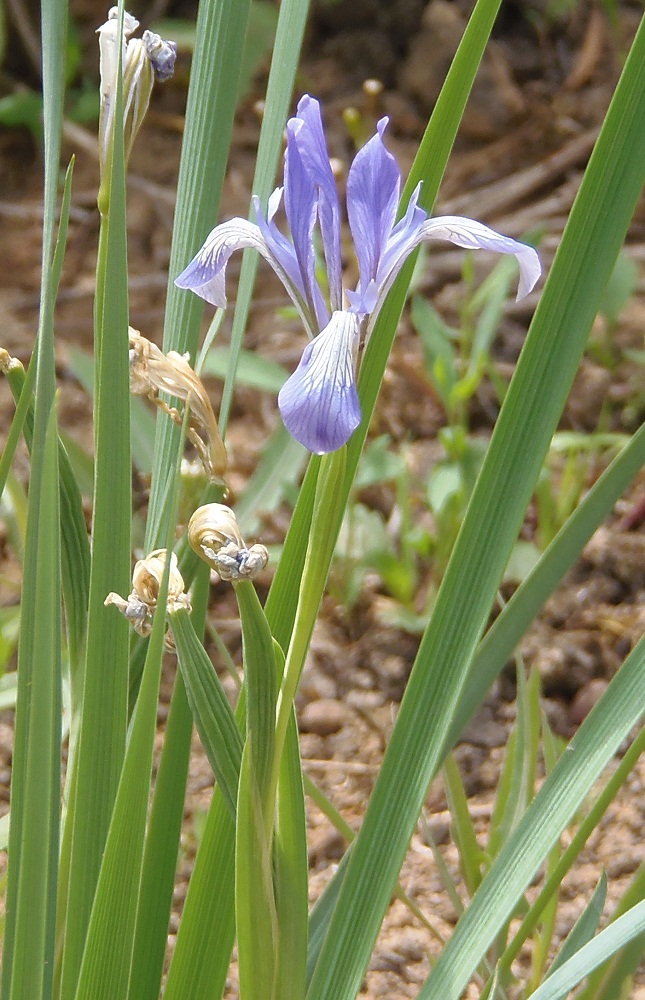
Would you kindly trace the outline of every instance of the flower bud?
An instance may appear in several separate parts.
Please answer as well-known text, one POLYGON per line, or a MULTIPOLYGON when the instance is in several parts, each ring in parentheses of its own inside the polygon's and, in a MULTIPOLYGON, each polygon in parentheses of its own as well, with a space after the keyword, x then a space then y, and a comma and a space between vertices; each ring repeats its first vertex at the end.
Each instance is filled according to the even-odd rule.
POLYGON ((217 503, 211 503, 198 508, 191 517, 188 527, 188 535, 189 543, 195 552, 216 571, 223 580, 235 582, 245 579, 254 579, 268 563, 268 551, 264 545, 254 545, 247 547, 242 537, 233 511, 225 505, 217 503))
POLYGON ((166 42, 153 32, 146 31, 141 39, 131 39, 126 42, 138 27, 139 23, 133 16, 124 11, 122 38, 118 38, 118 7, 112 7, 108 13, 108 21, 96 30, 99 35, 101 107, 99 129, 99 147, 101 171, 106 168, 113 136, 119 50, 120 43, 123 81, 124 142, 126 164, 136 136, 147 111, 154 80, 165 81, 173 75, 176 55, 176 46, 174 42, 166 42))

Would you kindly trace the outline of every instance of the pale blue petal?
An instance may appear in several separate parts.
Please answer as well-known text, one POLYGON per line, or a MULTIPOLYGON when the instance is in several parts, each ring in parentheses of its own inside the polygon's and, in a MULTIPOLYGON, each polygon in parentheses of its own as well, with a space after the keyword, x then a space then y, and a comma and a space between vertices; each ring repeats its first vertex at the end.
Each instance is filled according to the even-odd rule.
POLYGON ((236 251, 252 247, 259 251, 265 258, 269 259, 267 246, 258 227, 244 218, 235 218, 214 228, 194 258, 188 265, 175 279, 175 283, 178 287, 191 290, 210 303, 223 309, 226 305, 225 282, 225 269, 231 255, 236 251))
POLYGON ((332 310, 340 309, 342 304, 342 293, 341 280, 342 274, 340 208, 336 184, 331 166, 323 128, 319 102, 310 96, 305 94, 298 104, 296 117, 289 122, 287 128, 291 128, 304 166, 318 190, 318 213, 325 257, 332 310))
POLYGON ((322 454, 336 450, 346 443, 361 421, 361 411, 355 384, 354 359, 359 326, 356 314, 335 310, 327 327, 307 345, 297 369, 282 387, 278 397, 278 403, 285 425, 293 437, 313 453, 322 454))
POLYGON ((382 137, 388 122, 386 117, 377 123, 377 132, 356 155, 349 171, 347 183, 347 212, 359 266, 360 279, 359 291, 365 290, 371 281, 376 279, 380 261, 393 230, 399 200, 400 184, 400 172, 395 158, 385 147, 382 137))
POLYGON ((533 289, 541 274, 541 267, 538 255, 534 248, 498 233, 477 221, 457 216, 446 216, 426 220, 416 227, 412 226, 404 239, 398 239, 396 244, 384 256, 384 265, 378 274, 379 295, 374 315, 378 313, 393 282, 410 253, 423 243, 435 240, 444 240, 466 249, 474 250, 481 249, 515 256, 520 268, 517 300, 523 299, 533 289))
MULTIPOLYGON (((222 308, 226 307, 225 273, 228 260, 235 251, 254 248, 268 262, 282 282, 298 311, 309 334, 313 337, 319 328, 308 309, 303 289, 299 283, 300 275, 293 248, 272 223, 266 221, 260 211, 261 225, 257 225, 244 218, 234 218, 214 228, 194 258, 175 280, 177 287, 190 290, 213 305, 222 308)), ((272 196, 272 207, 276 202, 276 198, 272 196)))
POLYGON ((303 163, 295 133, 302 128, 303 123, 293 118, 287 126, 287 147, 285 155, 284 180, 285 211, 293 241, 294 250, 310 311, 316 318, 319 330, 329 322, 329 314, 315 276, 316 261, 314 246, 314 231, 318 210, 317 188, 310 174, 303 163))

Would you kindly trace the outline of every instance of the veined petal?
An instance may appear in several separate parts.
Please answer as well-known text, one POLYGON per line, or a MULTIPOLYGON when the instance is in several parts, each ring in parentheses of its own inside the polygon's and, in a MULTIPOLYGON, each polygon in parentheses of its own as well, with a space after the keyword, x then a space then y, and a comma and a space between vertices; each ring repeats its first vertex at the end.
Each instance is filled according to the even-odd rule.
POLYGON ((319 329, 323 328, 329 320, 329 314, 315 276, 315 255, 313 234, 317 216, 317 196, 316 187, 302 160, 295 133, 303 124, 293 119, 287 125, 287 147, 285 155, 284 183, 285 210, 303 286, 310 310, 316 317, 319 329))
POLYGON ((378 313, 393 282, 410 253, 423 243, 432 240, 445 240, 466 249, 482 249, 495 252, 514 255, 520 267, 520 277, 518 287, 517 300, 524 298, 533 289, 541 274, 541 267, 538 255, 533 247, 502 235, 477 221, 457 216, 446 216, 428 219, 417 226, 412 226, 404 238, 393 243, 384 256, 383 263, 378 275, 379 296, 374 315, 378 313))
MULTIPOLYGON (((355 291, 346 290, 346 296, 350 305, 350 310, 361 316, 372 314, 381 300, 381 285, 387 277, 390 271, 399 261, 402 246, 404 249, 416 235, 427 218, 427 213, 417 205, 421 187, 421 181, 411 196, 404 216, 394 228, 387 242, 378 265, 376 277, 366 285, 361 280, 355 291)), ((398 266, 402 266, 402 259, 398 266)))
POLYGON ((191 262, 174 280, 178 287, 191 290, 211 304, 221 308, 226 307, 225 278, 225 269, 231 255, 238 250, 249 248, 257 250, 270 265, 280 279, 298 311, 308 332, 313 336, 317 328, 308 311, 293 247, 271 222, 266 221, 257 207, 263 225, 252 224, 249 220, 237 217, 215 227, 191 262), (276 233, 268 232, 271 227, 276 233))
POLYGON ((322 121, 319 102, 308 95, 304 95, 298 104, 296 117, 288 122, 287 128, 292 134, 299 151, 302 163, 318 190, 318 213, 326 262, 332 310, 339 310, 342 304, 342 291, 341 282, 342 272, 341 249, 340 208, 336 184, 330 162, 322 121))
POLYGON ((336 450, 345 444, 360 423, 361 413, 355 382, 354 358, 359 326, 356 314, 335 310, 328 325, 305 349, 298 367, 282 388, 278 397, 278 403, 285 425, 293 437, 313 453, 322 454, 336 450))
POLYGON ((465 249, 482 249, 515 256, 520 269, 520 276, 517 295, 517 300, 524 298, 535 286, 541 274, 541 267, 538 255, 533 247, 500 234, 477 221, 456 216, 446 216, 427 220, 419 229, 421 241, 437 240, 447 240, 465 249))
POLYGON ((376 277, 381 258, 393 230, 399 198, 400 186, 400 172, 395 158, 385 147, 382 137, 388 122, 388 118, 382 118, 377 125, 377 132, 356 155, 349 171, 347 183, 347 211, 359 266, 360 278, 359 291, 363 292, 376 277))

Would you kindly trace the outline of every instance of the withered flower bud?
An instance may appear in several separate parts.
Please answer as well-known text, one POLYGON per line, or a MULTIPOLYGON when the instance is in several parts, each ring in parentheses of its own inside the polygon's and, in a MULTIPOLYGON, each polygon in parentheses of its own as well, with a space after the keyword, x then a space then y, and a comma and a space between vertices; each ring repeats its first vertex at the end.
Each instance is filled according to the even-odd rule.
MULTIPOLYGON (((133 570, 132 591, 126 600, 114 592, 109 593, 104 603, 106 606, 115 605, 140 636, 147 637, 151 634, 154 612, 157 606, 160 585, 164 571, 166 556, 166 549, 153 550, 145 559, 137 561, 133 570)), ((191 610, 190 597, 184 593, 184 582, 179 570, 175 553, 171 553, 171 563, 168 587, 167 612, 173 613, 182 608, 191 610)), ((175 651, 174 640, 169 628, 164 639, 166 650, 175 651)))
POLYGON ((181 427, 183 416, 177 409, 168 406, 158 395, 162 391, 174 396, 190 406, 188 437, 197 449, 205 469, 211 479, 221 482, 227 466, 227 454, 208 395, 201 379, 188 363, 188 356, 171 350, 166 354, 130 326, 129 331, 130 355, 130 387, 133 394, 146 396, 181 427))
POLYGON ((245 579, 254 579, 268 563, 268 552, 265 546, 257 544, 247 547, 242 537, 233 511, 225 505, 217 503, 211 503, 198 508, 191 517, 188 527, 188 539, 193 550, 226 581, 235 582, 245 579))

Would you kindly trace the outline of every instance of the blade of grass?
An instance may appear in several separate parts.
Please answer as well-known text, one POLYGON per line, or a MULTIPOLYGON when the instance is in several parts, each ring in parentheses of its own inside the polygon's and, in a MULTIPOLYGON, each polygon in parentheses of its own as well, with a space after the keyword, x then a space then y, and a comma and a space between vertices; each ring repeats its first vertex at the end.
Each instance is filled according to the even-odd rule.
POLYGON ((242 737, 228 700, 211 662, 195 631, 187 611, 181 609, 171 615, 171 622, 177 648, 178 661, 182 672, 192 714, 204 748, 231 813, 235 815, 242 750, 242 737))
MULTIPOLYGON (((35 377, 36 397, 28 512, 28 523, 22 592, 18 703, 16 713, 11 806, 10 850, 11 860, 7 886, 7 910, 0 995, 4 1000, 29 996, 35 999, 50 996, 53 970, 59 826, 61 704, 61 642, 59 501, 55 405, 54 308, 56 285, 52 264, 59 171, 65 74, 64 59, 67 24, 66 0, 52 0, 42 11, 42 60, 44 157, 45 173, 40 311, 36 355, 30 367, 30 380, 35 377)), ((30 388, 25 397, 25 414, 29 403, 30 388)))
MULTIPOLYGON (((589 978, 586 986, 579 994, 576 1000, 611 1000, 624 994, 626 981, 634 976, 642 962, 645 934, 636 937, 607 963, 601 965, 589 978)), ((633 880, 621 898, 611 918, 614 920, 642 901, 645 895, 645 865, 641 864, 633 880)))
MULTIPOLYGON (((149 798, 166 623, 171 560, 167 558, 161 578, 139 694, 132 717, 127 746, 99 875, 79 976, 75 1000, 127 1000, 133 953, 149 798)), ((173 492, 169 495, 164 528, 166 553, 171 552, 177 521, 181 481, 180 472, 181 452, 180 448, 175 471, 173 492)), ((190 415, 187 407, 181 431, 183 444, 190 415)))
POLYGON ((22 596, 22 631, 18 662, 18 695, 16 711, 9 846, 10 861, 7 890, 7 917, 2 985, 3 1000, 21 1000, 25 997, 43 1000, 51 995, 54 948, 60 812, 61 694, 61 617, 59 580, 59 525, 56 415, 52 406, 46 436, 37 458, 35 434, 30 494, 38 482, 41 492, 49 498, 29 505, 26 557, 22 596))
MULTIPOLYGON (((127 258, 124 143, 123 127, 115 127, 109 170, 109 207, 101 218, 95 309, 96 386, 95 393, 95 479, 93 504, 92 547, 85 672, 83 682, 83 703, 77 747, 75 812, 66 819, 72 824, 70 876, 68 884, 61 992, 61 1000, 71 1000, 75 993, 87 928, 125 752, 127 713, 129 632, 127 620, 103 604, 108 592, 129 593, 131 561, 131 476, 127 258)), ((123 94, 120 58, 115 103, 115 122, 122 122, 123 94)))
POLYGON ((277 944, 278 930, 272 874, 271 855, 265 827, 262 802, 253 767, 254 753, 253 740, 249 733, 246 740, 242 759, 237 806, 236 841, 235 907, 239 970, 239 1000, 255 1000, 259 997, 275 1000, 277 981, 277 944))
MULTIPOLYGON (((157 772, 144 853, 130 983, 130 997, 135 998, 157 997, 160 992, 174 887, 176 866, 184 814, 185 792, 190 755, 193 719, 181 673, 177 670, 164 736, 164 743, 157 772)), ((200 569, 191 589, 192 619, 197 630, 205 618, 210 584, 210 568, 201 562, 200 569)))
POLYGON ((645 728, 643 728, 625 754, 581 823, 571 842, 557 862, 549 871, 547 880, 516 933, 501 958, 499 963, 504 971, 509 971, 523 944, 538 925, 542 914, 552 898, 556 898, 560 885, 609 806, 622 786, 636 762, 645 748, 645 728))
POLYGON ((279 930, 278 951, 278 975, 276 995, 294 1000, 303 1000, 305 995, 308 928, 308 863, 304 791, 296 720, 293 712, 287 735, 279 781, 274 846, 274 873, 275 895, 279 930))
MULTIPOLYGON (((263 814, 267 825, 266 836, 269 837, 272 827, 273 803, 269 801, 271 765, 274 749, 277 690, 276 675, 276 657, 273 639, 263 610, 252 582, 247 580, 234 585, 242 628, 243 654, 247 711, 246 724, 247 740, 251 740, 250 758, 247 793, 259 795, 263 814)), ((254 819, 249 813, 247 823, 254 819)), ((246 808, 250 810, 250 803, 245 803, 246 808)), ((277 650, 282 662, 283 655, 277 650)))
MULTIPOLYGON (((231 811, 225 800, 220 787, 216 785, 211 803, 189 886, 176 943, 167 979, 164 1000, 183 1000, 187 997, 221 997, 225 985, 235 933, 234 889, 235 827, 231 811)), ((245 699, 242 692, 235 712, 237 723, 243 726, 246 712, 245 699)))
POLYGON ((632 908, 605 929, 582 948, 550 977, 530 996, 532 1000, 561 1000, 591 972, 637 936, 645 932, 645 900, 632 908))
POLYGON ((607 877, 604 869, 591 899, 574 925, 558 952, 547 972, 545 978, 549 977, 593 938, 598 928, 605 902, 607 889, 607 877))

